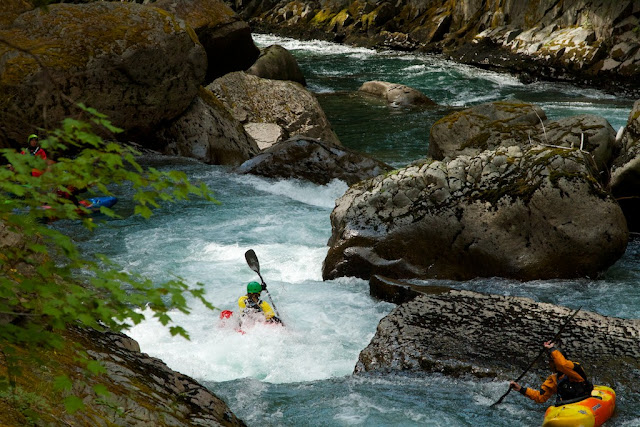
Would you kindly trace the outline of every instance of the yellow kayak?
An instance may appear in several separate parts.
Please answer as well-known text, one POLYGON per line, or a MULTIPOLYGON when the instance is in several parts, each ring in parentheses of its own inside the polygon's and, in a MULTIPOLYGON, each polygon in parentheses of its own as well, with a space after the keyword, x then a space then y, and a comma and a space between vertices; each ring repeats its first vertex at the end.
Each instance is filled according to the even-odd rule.
POLYGON ((590 397, 577 402, 558 406, 552 406, 547 409, 542 427, 599 427, 610 418, 614 411, 616 395, 614 390, 605 386, 595 386, 590 397))

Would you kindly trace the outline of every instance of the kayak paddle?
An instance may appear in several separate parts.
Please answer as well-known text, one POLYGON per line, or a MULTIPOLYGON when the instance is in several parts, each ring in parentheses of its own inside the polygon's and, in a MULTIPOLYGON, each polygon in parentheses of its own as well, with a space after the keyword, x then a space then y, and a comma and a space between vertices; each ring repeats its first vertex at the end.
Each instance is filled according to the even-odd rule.
MULTIPOLYGON (((519 382, 524 376, 533 366, 544 353, 547 349, 543 347, 543 348, 534 360, 529 364, 525 370, 514 382, 519 382)), ((581 307, 579 307, 566 321, 559 330, 556 334, 550 341, 555 342, 559 337, 565 328, 569 323, 581 309, 581 307)), ((511 384, 508 390, 501 396, 499 400, 489 406, 493 407, 501 403, 505 397, 509 394, 512 389, 511 384)))
POLYGON ((283 326, 285 325, 280 318, 280 316, 274 304, 266 284, 263 279, 260 273, 260 269, 259 262, 257 256, 254 251, 251 249, 245 252, 245 257, 246 261, 249 266, 253 271, 257 273, 260 278, 263 289, 266 291, 272 306, 276 315, 280 321, 283 326))

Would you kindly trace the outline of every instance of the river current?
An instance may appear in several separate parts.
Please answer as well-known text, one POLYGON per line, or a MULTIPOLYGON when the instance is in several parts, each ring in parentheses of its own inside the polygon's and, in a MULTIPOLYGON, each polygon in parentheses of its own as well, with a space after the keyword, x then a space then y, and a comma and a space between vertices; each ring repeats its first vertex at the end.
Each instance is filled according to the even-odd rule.
MULTIPOLYGON (((56 226, 74 235, 84 252, 107 254, 126 271, 142 273, 158 283, 178 275, 190 284, 203 283, 209 299, 217 308, 234 310, 248 282, 259 278, 245 263, 244 252, 253 248, 259 258, 262 276, 286 328, 258 325, 242 334, 220 323, 217 310, 213 312, 193 301, 190 315, 175 313, 171 316, 190 333, 191 340, 173 337, 158 323, 150 319, 132 328, 128 333, 140 343, 142 351, 162 359, 172 368, 198 380, 227 402, 233 412, 251 426, 540 426, 546 405, 536 405, 514 392, 497 408, 488 407, 509 387, 506 381, 449 378, 438 374, 412 375, 351 375, 361 350, 368 345, 380 321, 395 305, 370 298, 367 281, 350 278, 322 282, 321 269, 331 231, 329 217, 335 201, 348 187, 338 180, 323 186, 292 180, 274 180, 233 174, 228 167, 206 165, 187 159, 148 156, 140 162, 163 170, 180 169, 194 181, 208 184, 221 204, 193 200, 159 208, 149 221, 133 215, 130 188, 118 188, 119 203, 114 208, 124 218, 108 221, 92 234, 73 223, 61 223, 56 226)), ((304 42, 267 35, 254 35, 257 45, 281 44, 294 54, 342 143, 399 167, 426 155, 431 124, 453 110, 495 100, 516 99, 539 104, 551 119, 586 113, 604 116, 616 130, 625 124, 634 101, 596 91, 558 83, 521 84, 517 78, 456 64, 434 56, 372 50, 316 41, 304 42), (370 79, 406 84, 422 91, 440 106, 421 111, 395 108, 354 95, 359 86, 370 79)), ((640 242, 632 240, 624 257, 600 279, 518 282, 502 279, 481 279, 465 282, 432 281, 428 283, 497 294, 526 296, 538 300, 624 318, 640 318, 640 242)), ((611 383, 618 393, 618 410, 607 426, 640 426, 640 399, 636 390, 611 383)), ((522 381, 536 388, 542 379, 529 375, 522 381)), ((532 358, 539 349, 531 349, 532 358)))

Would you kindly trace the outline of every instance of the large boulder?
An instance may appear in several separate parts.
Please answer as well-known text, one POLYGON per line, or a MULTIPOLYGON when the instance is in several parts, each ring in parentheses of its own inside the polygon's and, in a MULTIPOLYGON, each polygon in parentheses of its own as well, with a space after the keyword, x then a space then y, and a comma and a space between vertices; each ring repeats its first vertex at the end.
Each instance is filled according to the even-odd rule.
POLYGON ((390 104, 394 106, 432 106, 437 104, 421 92, 408 86, 394 83, 379 81, 370 81, 362 84, 358 91, 384 99, 390 104))
POLYGON ((485 150, 513 146, 528 147, 539 144, 557 147, 578 148, 591 153, 599 172, 599 178, 606 183, 608 173, 614 158, 620 148, 616 140, 616 133, 606 119, 593 115, 580 115, 549 121, 541 108, 535 105, 518 101, 498 101, 476 106, 453 113, 437 121, 431 129, 428 153, 433 159, 454 158, 460 155, 476 155, 485 150))
POLYGON ((278 142, 298 135, 322 140, 331 143, 340 145, 339 139, 332 130, 329 121, 315 96, 298 83, 287 81, 265 79, 242 72, 234 72, 217 79, 206 88, 216 95, 236 119, 246 126, 255 123, 266 123, 275 124, 281 128, 280 139, 271 143, 278 142))
POLYGON ((482 151, 500 146, 523 146, 529 143, 529 135, 534 137, 543 133, 541 129, 534 129, 547 117, 544 111, 536 105, 513 100, 514 101, 498 101, 476 106, 450 114, 434 123, 430 132, 428 155, 434 159, 454 158, 460 155, 475 155, 482 151))
POLYGON ((636 101, 629 116, 627 124, 623 132, 620 136, 622 146, 622 150, 619 157, 615 159, 612 169, 611 175, 610 186, 611 192, 618 201, 624 211, 630 230, 636 232, 640 231, 640 101, 636 101))
POLYGON ((323 266, 323 278, 328 279, 344 276, 368 278, 375 273, 393 278, 412 277, 464 280, 473 278, 498 276, 526 280, 594 276, 614 263, 625 251, 628 237, 625 219, 618 205, 593 176, 597 173, 589 155, 581 151, 536 146, 525 151, 516 146, 484 152, 474 157, 461 156, 451 162, 425 161, 352 186, 337 202, 331 215, 332 231, 328 253, 323 266))
POLYGON ((216 78, 233 71, 239 71, 244 70, 251 66, 258 57, 260 51, 253 41, 249 25, 240 19, 238 15, 222 1, 218 0, 158 0, 152 5, 167 10, 183 20, 194 29, 200 42, 206 50, 208 61, 208 67, 206 77, 206 82, 211 82, 216 78))
MULTIPOLYGON (((370 344, 360 353, 355 372, 375 371, 382 372, 436 372, 454 376, 472 375, 493 378, 515 378, 541 351, 543 342, 548 341, 575 310, 521 297, 493 295, 425 286, 424 293, 394 309, 389 315, 382 319, 370 344)), ((622 383, 632 386, 640 381, 640 349, 637 344, 640 337, 640 320, 611 318, 581 309, 561 333, 561 349, 569 359, 581 362, 595 383, 611 385, 622 383)), ((545 359, 541 361, 530 374, 549 375, 545 359)))
POLYGON ((0 122, 2 145, 22 143, 26 134, 33 133, 38 127, 56 127, 61 119, 68 116, 75 103, 81 102, 107 115, 115 125, 126 130, 125 138, 146 135, 160 123, 177 117, 191 104, 205 75, 206 67, 206 54, 192 30, 182 21, 159 9, 131 3, 96 2, 76 5, 58 4, 24 13, 15 20, 11 29, 0 31, 0 37, 11 44, 0 44, 0 122))
POLYGON ((261 50, 259 58, 256 61, 247 71, 247 73, 263 78, 269 79, 294 81, 306 86, 306 79, 295 58, 290 52, 280 45, 273 45, 261 50))
POLYGON ((295 178, 307 180, 323 186, 334 179, 339 179, 350 185, 391 170, 390 166, 372 158, 337 145, 305 137, 295 137, 289 140, 281 142, 265 150, 236 169, 237 173, 247 173, 274 178, 295 178))
POLYGON ((217 98, 206 89, 201 88, 199 96, 195 98, 191 106, 176 120, 160 129, 155 136, 163 153, 168 154, 194 158, 209 164, 216 164, 237 166, 256 155, 260 150, 254 139, 247 133, 242 125, 235 119, 231 115, 217 98))

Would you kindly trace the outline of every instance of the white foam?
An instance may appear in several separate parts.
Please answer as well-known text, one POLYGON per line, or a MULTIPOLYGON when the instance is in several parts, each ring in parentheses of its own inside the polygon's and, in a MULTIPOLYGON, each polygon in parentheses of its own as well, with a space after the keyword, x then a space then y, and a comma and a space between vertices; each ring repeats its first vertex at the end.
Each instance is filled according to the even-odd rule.
POLYGON ((279 180, 274 180, 248 175, 244 175, 237 178, 239 182, 250 185, 258 190, 279 196, 283 196, 306 204, 319 207, 332 209, 335 205, 335 200, 343 195, 348 188, 347 184, 342 181, 335 179, 325 185, 319 185, 308 182, 295 179, 279 180))
POLYGON ((317 54, 330 55, 342 55, 346 54, 351 55, 365 54, 368 55, 375 54, 376 50, 361 47, 357 47, 324 41, 319 40, 301 41, 290 38, 277 36, 269 34, 252 34, 255 44, 261 47, 277 44, 290 51, 303 50, 309 52, 313 52, 317 54))

